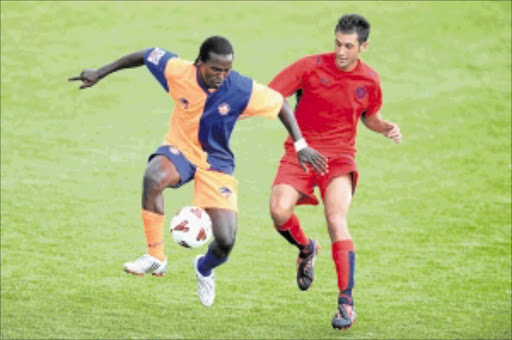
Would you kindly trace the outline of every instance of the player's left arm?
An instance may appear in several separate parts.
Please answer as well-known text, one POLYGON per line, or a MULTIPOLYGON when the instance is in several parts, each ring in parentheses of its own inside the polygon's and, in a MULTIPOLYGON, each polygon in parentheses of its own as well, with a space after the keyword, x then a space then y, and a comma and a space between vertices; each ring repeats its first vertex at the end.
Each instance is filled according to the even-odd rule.
POLYGON ((401 143, 402 135, 400 131, 399 126, 395 123, 383 120, 380 115, 378 111, 377 113, 370 115, 363 114, 362 118, 361 118, 366 127, 371 130, 382 134, 386 137, 392 139, 396 143, 401 143))
POLYGON ((396 143, 401 143, 402 136, 399 127, 396 123, 391 122, 382 119, 379 112, 382 105, 382 91, 379 79, 376 78, 373 86, 369 87, 368 96, 369 94, 369 102, 368 106, 361 116, 361 119, 367 128, 375 132, 382 134, 386 137, 392 139, 396 143))

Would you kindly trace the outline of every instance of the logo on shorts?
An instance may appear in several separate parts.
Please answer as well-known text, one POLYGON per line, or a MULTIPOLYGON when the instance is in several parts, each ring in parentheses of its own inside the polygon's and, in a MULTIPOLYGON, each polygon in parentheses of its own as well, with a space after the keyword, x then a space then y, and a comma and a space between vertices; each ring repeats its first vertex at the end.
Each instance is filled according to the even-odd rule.
POLYGON ((156 65, 158 65, 159 62, 161 58, 165 55, 165 51, 157 47, 151 52, 147 59, 150 62, 156 65))
POLYGON ((179 98, 179 101, 183 104, 185 109, 188 109, 189 105, 189 101, 185 98, 181 97, 183 98, 179 98))
POLYGON ((229 198, 230 197, 232 193, 231 189, 230 189, 226 187, 221 187, 220 189, 219 187, 219 191, 225 198, 229 198))
POLYGON ((228 103, 224 102, 225 103, 220 104, 218 108, 219 113, 222 115, 227 115, 229 113, 230 109, 230 107, 228 103))
POLYGON ((178 155, 180 153, 179 150, 172 146, 170 146, 169 149, 170 152, 176 155, 178 155))
POLYGON ((355 90, 355 97, 360 100, 366 97, 367 93, 366 87, 363 86, 356 89, 355 90))

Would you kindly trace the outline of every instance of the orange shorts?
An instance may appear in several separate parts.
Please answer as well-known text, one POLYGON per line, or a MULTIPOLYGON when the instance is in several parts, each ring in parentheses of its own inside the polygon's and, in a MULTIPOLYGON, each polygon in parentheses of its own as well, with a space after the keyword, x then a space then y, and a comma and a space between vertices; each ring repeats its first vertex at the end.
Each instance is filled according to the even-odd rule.
POLYGON ((173 188, 178 188, 194 179, 195 180, 194 199, 194 205, 203 208, 219 208, 238 212, 237 205, 237 180, 231 175, 216 171, 209 170, 197 167, 186 158, 178 149, 173 146, 167 145, 162 145, 154 153, 150 155, 148 161, 157 155, 162 155, 168 158, 174 165, 180 175, 180 182, 173 188))
POLYGON ((237 180, 231 175, 216 171, 205 170, 201 168, 198 168, 194 177, 195 181, 194 204, 195 205, 202 208, 217 208, 235 211, 238 212, 237 207, 237 180))

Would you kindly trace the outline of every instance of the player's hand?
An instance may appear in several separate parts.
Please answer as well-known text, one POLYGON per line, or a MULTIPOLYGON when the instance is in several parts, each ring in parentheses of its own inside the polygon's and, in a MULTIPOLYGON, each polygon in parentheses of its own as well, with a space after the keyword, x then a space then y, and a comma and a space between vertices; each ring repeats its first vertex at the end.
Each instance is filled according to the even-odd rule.
POLYGON ((389 123, 388 129, 384 132, 383 133, 384 136, 391 139, 396 143, 400 143, 402 138, 402 135, 399 128, 397 124, 393 123, 389 123))
POLYGON ((318 173, 322 175, 327 173, 328 171, 327 158, 310 147, 306 147, 297 152, 298 161, 304 171, 308 172, 307 164, 309 165, 318 173))
POLYGON ((92 86, 98 82, 102 78, 99 74, 98 70, 96 69, 84 69, 79 76, 71 77, 67 80, 70 81, 82 81, 82 83, 79 87, 79 89, 84 89, 92 86))

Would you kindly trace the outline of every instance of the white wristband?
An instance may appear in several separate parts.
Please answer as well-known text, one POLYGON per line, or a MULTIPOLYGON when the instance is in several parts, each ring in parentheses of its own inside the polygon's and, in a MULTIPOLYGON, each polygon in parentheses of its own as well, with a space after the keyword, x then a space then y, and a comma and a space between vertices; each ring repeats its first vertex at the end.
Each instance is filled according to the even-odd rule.
POLYGON ((304 149, 308 146, 304 138, 302 138, 294 142, 294 147, 297 153, 298 152, 301 150, 304 149))

